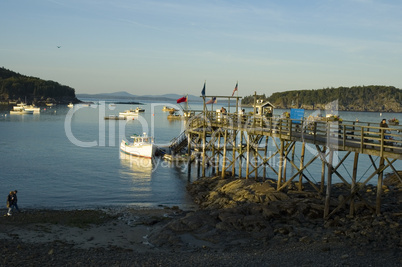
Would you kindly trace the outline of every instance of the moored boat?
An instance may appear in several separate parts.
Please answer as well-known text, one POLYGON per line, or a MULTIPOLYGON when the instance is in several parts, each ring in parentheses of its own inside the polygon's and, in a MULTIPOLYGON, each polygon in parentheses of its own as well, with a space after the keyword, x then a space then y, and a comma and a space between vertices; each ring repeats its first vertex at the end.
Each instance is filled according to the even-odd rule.
POLYGON ((40 107, 38 107, 34 105, 27 105, 23 108, 28 111, 33 111, 33 113, 40 113, 40 107))
POLYGON ((167 117, 168 120, 181 120, 183 117, 181 115, 173 113, 174 114, 169 114, 167 117))
POLYGON ((27 114, 32 114, 35 112, 32 110, 25 110, 24 108, 22 109, 16 110, 12 110, 11 109, 10 114, 18 114, 16 115, 20 114, 18 115, 27 114))
POLYGON ((34 113, 40 113, 40 108, 34 105, 28 105, 25 103, 20 103, 15 106, 13 106, 13 111, 18 111, 22 110, 31 111, 34 113))
POLYGON ((138 112, 135 111, 137 110, 131 109, 127 110, 123 111, 125 112, 119 112, 119 116, 127 117, 132 116, 138 116, 138 112))
POLYGON ((131 155, 140 157, 151 158, 155 155, 156 147, 154 143, 154 138, 148 136, 144 131, 143 135, 139 136, 140 135, 133 135, 129 137, 133 139, 133 142, 131 144, 124 140, 122 140, 120 147, 121 151, 131 155))
POLYGON ((13 110, 16 111, 24 109, 24 105, 25 106, 27 105, 24 103, 19 103, 15 106, 13 106, 13 110))
POLYGON ((162 108, 162 111, 169 112, 173 112, 171 111, 175 112, 178 111, 178 110, 172 107, 172 108, 165 106, 162 108))
POLYGON ((109 115, 110 116, 105 116, 104 119, 107 120, 124 120, 127 118, 123 116, 109 115))
POLYGON ((72 108, 74 107, 73 103, 69 103, 67 106, 67 107, 72 108))
POLYGON ((141 112, 145 112, 145 109, 138 107, 134 110, 138 113, 141 112))

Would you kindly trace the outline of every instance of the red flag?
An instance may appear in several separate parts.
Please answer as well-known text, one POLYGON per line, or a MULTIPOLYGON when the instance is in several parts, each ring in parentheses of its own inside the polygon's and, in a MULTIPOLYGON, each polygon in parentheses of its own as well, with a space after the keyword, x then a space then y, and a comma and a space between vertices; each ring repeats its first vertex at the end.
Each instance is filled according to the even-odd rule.
POLYGON ((235 93, 238 89, 238 82, 237 82, 232 94, 233 97, 235 93))
POLYGON ((187 97, 181 97, 183 98, 179 98, 177 101, 177 103, 187 102, 187 97))

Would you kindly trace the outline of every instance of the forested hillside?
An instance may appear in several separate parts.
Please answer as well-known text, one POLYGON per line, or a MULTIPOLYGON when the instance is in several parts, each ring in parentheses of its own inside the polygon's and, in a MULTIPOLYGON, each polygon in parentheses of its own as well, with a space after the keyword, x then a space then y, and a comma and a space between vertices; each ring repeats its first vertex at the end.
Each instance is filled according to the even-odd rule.
MULTIPOLYGON (((339 110, 350 111, 364 111, 397 112, 402 112, 402 90, 391 86, 386 86, 371 85, 367 86, 362 86, 346 87, 306 90, 298 90, 274 93, 268 97, 264 95, 257 98, 261 99, 262 98, 270 102, 278 108, 286 108, 324 109, 326 104, 338 100, 338 106, 339 110)), ((254 96, 248 96, 243 99, 242 104, 252 104, 254 100, 254 96)))
POLYGON ((16 101, 19 100, 38 103, 48 101, 50 100, 57 103, 78 102, 75 95, 75 90, 68 86, 62 85, 53 81, 46 81, 39 78, 26 76, 4 68, 0 68, 0 102, 16 101))

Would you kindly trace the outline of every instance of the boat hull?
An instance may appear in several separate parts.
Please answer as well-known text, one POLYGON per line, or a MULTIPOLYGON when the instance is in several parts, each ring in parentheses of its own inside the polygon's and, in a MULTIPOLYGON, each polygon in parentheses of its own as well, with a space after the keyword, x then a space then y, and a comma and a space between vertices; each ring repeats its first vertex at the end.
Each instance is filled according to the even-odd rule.
POLYGON ((151 158, 155 155, 156 147, 154 144, 135 144, 137 143, 130 144, 123 140, 122 141, 120 146, 120 150, 125 153, 128 154, 139 157, 150 158, 151 158))
POLYGON ((24 109, 27 111, 32 111, 34 113, 40 113, 40 108, 38 107, 31 107, 29 106, 24 109))
POLYGON ((126 110, 123 112, 119 112, 119 116, 127 117, 138 116, 138 112, 135 111, 137 110, 129 109, 131 110, 126 110))
MULTIPOLYGON (((31 111, 34 113, 40 113, 40 108, 35 106, 36 105, 27 105, 23 103, 19 103, 21 104, 17 104, 17 106, 13 106, 13 111, 31 111)), ((24 114, 31 114, 29 113, 21 113, 24 114)), ((17 114, 19 113, 15 113, 13 114, 17 114)))
POLYGON ((11 113, 9 114, 15 114, 19 115, 17 114, 23 114, 21 115, 26 114, 32 114, 35 112, 31 110, 30 111, 26 110, 13 110, 9 112, 11 113))

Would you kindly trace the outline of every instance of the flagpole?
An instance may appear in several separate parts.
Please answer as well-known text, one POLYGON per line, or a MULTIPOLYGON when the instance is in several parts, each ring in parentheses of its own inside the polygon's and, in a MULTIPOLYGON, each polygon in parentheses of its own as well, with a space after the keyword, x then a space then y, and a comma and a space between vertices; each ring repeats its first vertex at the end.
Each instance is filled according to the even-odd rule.
POLYGON ((236 84, 237 84, 236 96, 238 97, 238 80, 236 84))
POLYGON ((238 80, 237 82, 236 85, 237 83, 236 97, 237 97, 236 100, 236 110, 237 108, 236 112, 239 113, 238 106, 238 89, 239 91, 238 84, 238 80))

